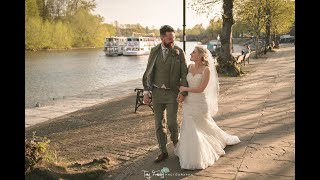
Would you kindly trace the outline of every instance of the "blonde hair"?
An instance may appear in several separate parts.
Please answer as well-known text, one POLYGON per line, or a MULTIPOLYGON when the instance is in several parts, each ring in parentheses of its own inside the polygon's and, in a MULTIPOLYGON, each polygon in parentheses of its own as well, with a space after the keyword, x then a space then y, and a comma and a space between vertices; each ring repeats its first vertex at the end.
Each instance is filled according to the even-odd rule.
POLYGON ((208 61, 209 55, 205 47, 203 46, 197 45, 195 48, 197 49, 202 60, 202 64, 206 66, 209 66, 209 62, 208 61))

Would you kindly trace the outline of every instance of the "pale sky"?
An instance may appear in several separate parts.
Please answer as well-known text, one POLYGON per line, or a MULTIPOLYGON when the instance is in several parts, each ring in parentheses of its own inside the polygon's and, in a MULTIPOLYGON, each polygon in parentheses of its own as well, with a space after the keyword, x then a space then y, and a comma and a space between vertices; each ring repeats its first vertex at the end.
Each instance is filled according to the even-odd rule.
MULTIPOLYGON (((159 29, 162 25, 167 24, 172 26, 175 30, 178 28, 183 29, 183 0, 96 0, 97 6, 95 10, 94 14, 99 14, 104 17, 104 22, 110 24, 117 20, 119 24, 135 24, 140 23, 143 27, 148 26, 149 28, 153 28, 159 29)), ((202 23, 205 29, 209 23, 209 19, 207 19, 205 14, 201 15, 197 15, 195 11, 188 7, 188 0, 186 0, 186 28, 188 29, 194 27, 194 25, 202 23)))

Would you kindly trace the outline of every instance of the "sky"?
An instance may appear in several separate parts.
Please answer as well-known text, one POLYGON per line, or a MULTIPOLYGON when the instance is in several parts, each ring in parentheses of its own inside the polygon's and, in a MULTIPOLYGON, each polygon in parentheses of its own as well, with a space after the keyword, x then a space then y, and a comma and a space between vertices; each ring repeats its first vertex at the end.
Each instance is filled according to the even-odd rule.
MULTIPOLYGON (((118 21, 119 24, 136 24, 138 23, 144 27, 147 26, 151 28, 159 29, 162 25, 167 24, 171 26, 175 29, 183 29, 183 0, 96 0, 97 6, 93 13, 98 14, 104 17, 104 22, 110 24, 115 22, 113 21, 118 21)), ((194 25, 202 23, 205 29, 209 25, 209 20, 205 14, 201 15, 197 15, 195 11, 188 7, 188 0, 186 0, 186 28, 190 29, 194 27, 194 25)))

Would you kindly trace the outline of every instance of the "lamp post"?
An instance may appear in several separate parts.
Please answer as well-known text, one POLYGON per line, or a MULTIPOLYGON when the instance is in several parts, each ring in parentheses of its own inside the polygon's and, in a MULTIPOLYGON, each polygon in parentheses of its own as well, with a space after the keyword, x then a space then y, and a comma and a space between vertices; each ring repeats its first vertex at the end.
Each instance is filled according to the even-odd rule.
POLYGON ((185 0, 183 0, 183 38, 182 36, 183 40, 183 49, 185 53, 185 44, 186 40, 185 29, 186 24, 185 23, 186 19, 185 12, 186 14, 185 9, 186 9, 185 4, 185 0))

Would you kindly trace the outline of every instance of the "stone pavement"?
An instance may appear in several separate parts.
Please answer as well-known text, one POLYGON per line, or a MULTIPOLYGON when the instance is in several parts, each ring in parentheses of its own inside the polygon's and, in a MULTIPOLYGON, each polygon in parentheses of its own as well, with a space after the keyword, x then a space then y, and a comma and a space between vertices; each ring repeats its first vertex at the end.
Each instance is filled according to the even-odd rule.
POLYGON ((171 142, 168 146, 169 158, 162 162, 157 164, 153 163, 154 158, 159 154, 158 150, 152 151, 146 155, 144 159, 129 166, 113 179, 128 179, 132 180, 141 179, 207 179, 266 180, 274 179, 281 180, 291 180, 295 179, 295 49, 293 45, 282 45, 282 47, 275 52, 267 54, 267 58, 251 59, 249 63, 258 65, 254 70, 243 77, 241 81, 235 84, 220 96, 219 105, 219 112, 214 118, 220 128, 232 134, 239 136, 241 142, 233 146, 228 146, 225 148, 226 154, 219 159, 214 165, 204 170, 199 170, 193 171, 180 169, 179 160, 173 153, 173 146, 171 142), (160 173, 162 169, 170 170, 167 174, 160 173))

